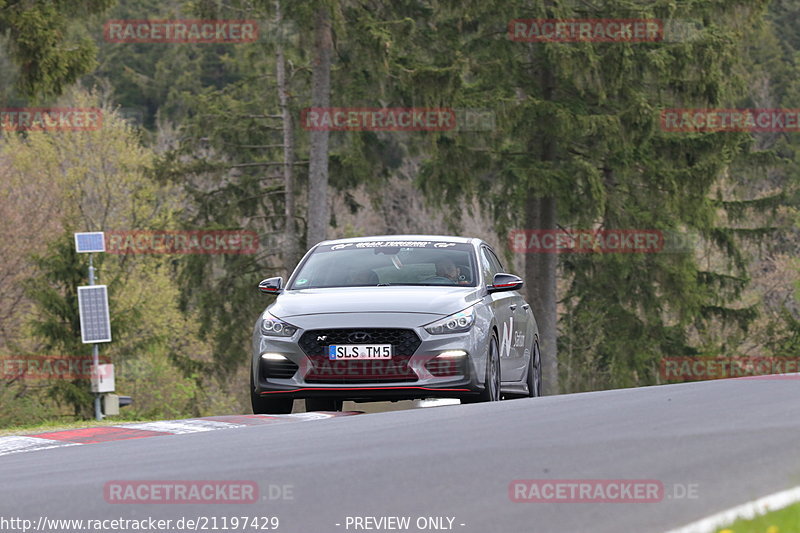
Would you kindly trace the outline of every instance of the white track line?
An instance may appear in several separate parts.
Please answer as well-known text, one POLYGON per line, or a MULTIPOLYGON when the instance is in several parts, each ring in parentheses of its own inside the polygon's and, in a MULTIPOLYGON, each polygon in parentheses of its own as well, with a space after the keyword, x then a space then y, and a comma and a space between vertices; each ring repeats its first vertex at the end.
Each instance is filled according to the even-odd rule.
POLYGON ((318 420, 332 418, 336 416, 336 415, 328 413, 318 412, 307 412, 305 413, 298 413, 287 415, 272 415, 275 416, 280 416, 281 418, 285 418, 305 420, 318 420))
POLYGON ((74 446, 79 444, 40 438, 21 436, 8 436, 6 437, 0 437, 0 456, 5 455, 36 450, 40 450, 68 446, 74 446))
POLYGON ((444 398, 440 399, 420 400, 418 404, 419 408, 423 408, 436 407, 450 405, 457 405, 461 403, 459 399, 444 398))
POLYGON ((175 420, 171 421, 160 421, 128 424, 124 424, 114 427, 122 427, 126 428, 152 431, 156 431, 173 434, 181 434, 210 431, 220 429, 244 427, 240 424, 206 420, 175 420))
POLYGON ((707 517, 679 528, 671 530, 664 533, 712 533, 721 527, 729 525, 738 519, 750 519, 768 512, 782 509, 800 500, 800 486, 789 489, 766 496, 707 517))

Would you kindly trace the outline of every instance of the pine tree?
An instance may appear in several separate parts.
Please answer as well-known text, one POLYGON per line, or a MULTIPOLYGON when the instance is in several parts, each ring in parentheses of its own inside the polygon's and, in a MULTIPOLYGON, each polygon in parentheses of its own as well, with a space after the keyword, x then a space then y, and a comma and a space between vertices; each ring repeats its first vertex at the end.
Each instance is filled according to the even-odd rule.
MULTIPOLYGON (((736 261, 735 242, 716 226, 716 204, 710 196, 720 175, 748 145, 748 135, 733 133, 694 133, 672 134, 660 131, 659 111, 677 107, 726 107, 743 95, 738 53, 747 31, 762 14, 764 2, 718 2, 677 6, 671 2, 637 3, 478 2, 442 10, 438 24, 457 26, 463 30, 452 45, 451 64, 463 65, 456 73, 462 84, 452 95, 465 105, 482 104, 497 111, 497 128, 479 149, 461 136, 441 136, 422 183, 427 196, 462 204, 473 193, 494 216, 499 234, 518 228, 651 229, 677 233, 695 231, 736 261), (509 21, 518 18, 546 19, 611 18, 697 21, 697 32, 679 39, 648 43, 624 42, 516 42, 506 36, 509 21)), ((558 376, 581 370, 590 360, 594 366, 585 371, 613 376, 612 385, 640 383, 661 356, 692 353, 685 329, 695 321, 721 314, 733 315, 714 283, 727 283, 734 292, 742 287, 742 278, 715 276, 702 270, 691 253, 651 254, 527 254, 525 270, 529 296, 540 324, 545 391, 558 392, 558 376), (564 309, 559 347, 571 358, 559 365, 556 347, 556 296, 564 309), (557 294, 557 272, 566 285, 565 293, 557 294)), ((585 386, 571 381, 566 388, 575 389, 585 386)))
POLYGON ((41 0, 34 2, 20 2, 9 0, 0 0, 0 33, 9 35, 10 56, 19 69, 18 88, 23 96, 44 98, 57 96, 96 65, 95 57, 96 47, 79 23, 87 18, 104 12, 113 4, 113 0, 71 0, 67 1, 41 0))

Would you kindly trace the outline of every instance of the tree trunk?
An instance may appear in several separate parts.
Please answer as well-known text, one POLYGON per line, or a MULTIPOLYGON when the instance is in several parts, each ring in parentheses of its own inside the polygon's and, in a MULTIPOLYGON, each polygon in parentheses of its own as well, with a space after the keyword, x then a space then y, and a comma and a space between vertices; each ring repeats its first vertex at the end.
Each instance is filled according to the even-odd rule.
MULTIPOLYGON (((531 253, 526 256, 525 267, 525 282, 528 289, 528 296, 539 328, 543 386, 543 393, 550 395, 559 393, 557 354, 557 294, 556 290, 558 257, 557 253, 531 253)), ((540 198, 530 192, 526 202, 525 216, 527 229, 551 230, 556 228, 556 200, 552 197, 540 198)))
MULTIPOLYGON (((279 38, 276 51, 276 70, 277 84, 280 108, 282 117, 283 135, 283 170, 285 201, 285 220, 283 240, 283 261, 287 279, 299 259, 298 254, 299 246, 296 221, 294 189, 294 169, 293 165, 294 153, 293 123, 289 107, 289 102, 283 39, 279 38)), ((282 27, 282 16, 280 0, 275 2, 276 12, 275 19, 278 30, 282 27)))
MULTIPOLYGON (((557 339, 557 277, 558 257, 556 253, 540 253, 529 254, 526 258, 525 272, 526 282, 529 288, 528 292, 539 329, 542 369, 543 393, 548 395, 559 394, 557 339)), ((557 204, 554 196, 529 191, 526 203, 526 221, 529 229, 553 230, 557 229, 557 204)), ((551 66, 545 59, 542 66, 540 78, 543 99, 549 101, 554 100, 555 86, 555 77, 551 66)), ((556 157, 556 147, 552 138, 546 136, 541 139, 541 151, 540 156, 542 161, 554 161, 556 157)))
MULTIPOLYGON (((327 238, 327 230, 330 219, 330 207, 328 195, 328 153, 329 131, 312 131, 310 137, 308 211, 308 228, 307 243, 309 247, 327 238)), ((332 35, 330 15, 327 5, 321 4, 316 11, 313 70, 312 77, 312 107, 328 108, 330 104, 330 82, 332 47, 332 35)))

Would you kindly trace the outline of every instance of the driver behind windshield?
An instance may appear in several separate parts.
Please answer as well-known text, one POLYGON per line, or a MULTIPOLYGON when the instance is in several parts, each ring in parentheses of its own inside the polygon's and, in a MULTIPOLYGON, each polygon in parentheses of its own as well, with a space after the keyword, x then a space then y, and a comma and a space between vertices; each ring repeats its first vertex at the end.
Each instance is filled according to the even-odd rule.
POLYGON ((437 260, 435 264, 436 272, 436 276, 447 278, 457 284, 461 279, 460 276, 460 270, 450 258, 437 260))

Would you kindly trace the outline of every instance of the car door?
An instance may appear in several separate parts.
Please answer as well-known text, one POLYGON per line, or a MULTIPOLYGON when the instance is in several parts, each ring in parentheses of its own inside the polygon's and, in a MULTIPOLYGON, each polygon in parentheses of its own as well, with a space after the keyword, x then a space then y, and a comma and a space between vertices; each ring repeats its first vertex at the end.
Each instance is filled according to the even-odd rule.
MULTIPOLYGON (((519 381, 524 378, 525 366, 526 362, 523 358, 524 348, 527 326, 527 313, 522 307, 525 303, 517 291, 504 291, 489 294, 498 329, 498 339, 502 381, 519 381)), ((504 271, 501 263, 489 246, 483 245, 480 252, 480 260, 487 284, 491 284, 495 274, 499 273, 504 271)))

